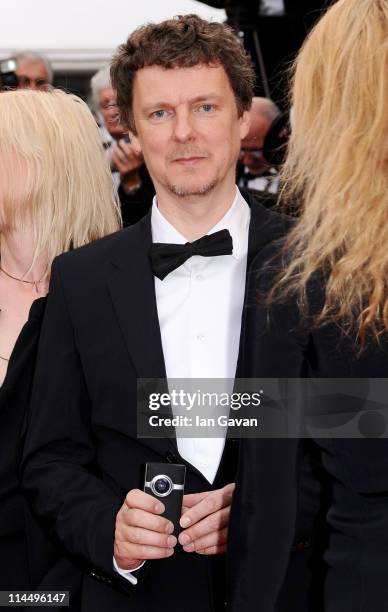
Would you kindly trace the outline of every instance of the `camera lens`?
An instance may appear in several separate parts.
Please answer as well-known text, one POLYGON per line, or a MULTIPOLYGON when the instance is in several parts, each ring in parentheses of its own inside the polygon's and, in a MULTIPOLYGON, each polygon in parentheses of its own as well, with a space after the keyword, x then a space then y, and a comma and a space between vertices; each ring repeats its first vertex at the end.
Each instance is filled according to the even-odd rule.
POLYGON ((162 474, 153 478, 151 484, 151 488, 154 494, 158 496, 163 497, 169 495, 173 488, 173 484, 171 480, 168 476, 162 474))
POLYGON ((155 488, 157 491, 157 492, 162 494, 167 492, 166 491, 168 490, 169 486, 169 484, 167 480, 163 478, 159 478, 155 483, 155 488))

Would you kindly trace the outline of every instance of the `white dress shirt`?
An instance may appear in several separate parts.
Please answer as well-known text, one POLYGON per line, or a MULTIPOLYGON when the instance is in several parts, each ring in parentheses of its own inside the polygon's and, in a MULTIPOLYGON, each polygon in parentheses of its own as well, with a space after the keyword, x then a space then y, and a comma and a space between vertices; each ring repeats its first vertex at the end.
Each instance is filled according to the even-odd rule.
MULTIPOLYGON (((210 257, 194 256, 162 280, 155 277, 156 300, 167 378, 203 378, 234 379, 237 365, 243 304, 244 300, 250 215, 250 208, 236 187, 236 196, 230 208, 221 220, 207 234, 224 229, 229 230, 233 241, 233 255, 210 257)), ((199 470, 211 484, 214 480, 221 460, 225 442, 224 438, 177 438, 177 444, 180 455, 199 470)), ((188 241, 166 219, 158 208, 155 196, 151 213, 152 242, 183 244, 188 241)), ((115 569, 134 584, 138 581, 129 571, 121 570, 115 562, 115 569)))
MULTIPOLYGON (((167 378, 205 378, 234 379, 238 355, 246 272, 250 208, 236 188, 236 196, 229 210, 208 234, 224 229, 229 230, 233 240, 233 254, 213 257, 194 256, 162 280, 155 277, 156 300, 167 378)), ((213 482, 220 462, 225 442, 224 438, 177 438, 177 444, 180 455, 203 473, 209 482, 213 482)), ((151 214, 152 242, 184 244, 188 241, 165 219, 159 210, 155 197, 151 214)))

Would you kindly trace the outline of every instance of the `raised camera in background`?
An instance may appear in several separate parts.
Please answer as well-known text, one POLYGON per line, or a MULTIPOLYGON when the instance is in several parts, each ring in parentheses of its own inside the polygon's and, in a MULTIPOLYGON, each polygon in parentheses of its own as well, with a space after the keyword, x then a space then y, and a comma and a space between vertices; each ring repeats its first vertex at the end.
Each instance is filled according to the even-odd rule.
POLYGON ((10 89, 14 89, 18 87, 18 78, 16 74, 16 69, 17 67, 15 59, 11 58, 0 61, 0 90, 2 91, 10 89))

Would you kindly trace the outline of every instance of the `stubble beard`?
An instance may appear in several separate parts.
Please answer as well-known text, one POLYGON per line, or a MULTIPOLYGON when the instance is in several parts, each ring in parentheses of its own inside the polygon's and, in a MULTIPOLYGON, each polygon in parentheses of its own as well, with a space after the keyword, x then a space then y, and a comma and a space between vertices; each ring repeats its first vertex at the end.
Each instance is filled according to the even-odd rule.
POLYGON ((168 184, 168 188, 171 193, 176 196, 182 198, 199 197, 203 197, 211 193, 216 186, 218 182, 215 178, 211 181, 203 184, 199 186, 191 187, 186 186, 181 184, 168 184))
MULTIPOLYGON (((218 183, 218 178, 215 174, 212 179, 205 183, 194 185, 190 185, 189 181, 186 185, 184 180, 179 183, 168 183, 167 187, 170 193, 180 198, 203 197, 210 193, 215 188, 218 183)), ((167 161, 172 162, 179 157, 198 156, 207 158, 209 154, 207 151, 198 147, 190 145, 186 145, 181 147, 177 147, 169 156, 167 161)), ((194 169, 187 169, 187 178, 193 177, 196 173, 194 169)))

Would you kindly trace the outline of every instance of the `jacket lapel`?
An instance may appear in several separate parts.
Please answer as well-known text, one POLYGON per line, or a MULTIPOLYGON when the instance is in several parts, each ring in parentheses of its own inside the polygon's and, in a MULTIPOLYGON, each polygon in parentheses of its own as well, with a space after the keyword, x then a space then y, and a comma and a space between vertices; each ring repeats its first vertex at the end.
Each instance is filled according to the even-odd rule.
POLYGON ((273 210, 265 208, 261 203, 259 199, 253 196, 249 193, 243 191, 242 193, 251 209, 251 219, 249 229, 248 251, 247 274, 254 258, 265 246, 272 242, 281 238, 285 235, 292 224, 292 219, 273 210))
POLYGON ((111 297, 118 321, 125 340, 130 357, 135 367, 138 378, 165 378, 166 375, 155 295, 154 279, 148 257, 148 252, 152 241, 151 236, 150 215, 148 215, 137 224, 123 231, 127 239, 123 241, 111 259, 108 277, 108 284, 111 297))
MULTIPOLYGON (((158 316, 155 292, 154 278, 148 257, 148 252, 152 242, 151 231, 151 216, 149 214, 138 223, 122 231, 124 239, 110 260, 107 278, 108 287, 120 329, 123 335, 129 356, 135 368, 138 379, 166 379, 166 374, 158 316)), ((177 453, 176 440, 165 438, 148 438, 138 440, 156 451, 168 461, 175 462, 177 453)))
POLYGON ((247 191, 241 190, 242 195, 250 207, 251 211, 251 216, 249 228, 247 265, 244 303, 242 316, 238 359, 236 371, 236 378, 240 377, 242 353, 244 349, 244 342, 246 335, 246 312, 248 299, 249 276, 252 263, 255 258, 265 246, 276 240, 282 239, 292 224, 292 219, 285 216, 263 206, 260 202, 260 200, 247 191))

